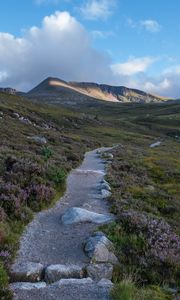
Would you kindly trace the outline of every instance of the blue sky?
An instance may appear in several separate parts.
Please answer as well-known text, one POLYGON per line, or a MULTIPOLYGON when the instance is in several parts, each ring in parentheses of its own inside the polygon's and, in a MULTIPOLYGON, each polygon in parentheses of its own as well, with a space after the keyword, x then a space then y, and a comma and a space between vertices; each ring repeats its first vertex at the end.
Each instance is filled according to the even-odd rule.
POLYGON ((125 85, 170 97, 180 97, 180 24, 179 20, 180 0, 167 1, 159 0, 81 0, 26 0, 1 0, 0 5, 0 86, 12 85, 20 89, 27 90, 47 76, 57 76, 67 80, 95 81, 118 85, 125 85))

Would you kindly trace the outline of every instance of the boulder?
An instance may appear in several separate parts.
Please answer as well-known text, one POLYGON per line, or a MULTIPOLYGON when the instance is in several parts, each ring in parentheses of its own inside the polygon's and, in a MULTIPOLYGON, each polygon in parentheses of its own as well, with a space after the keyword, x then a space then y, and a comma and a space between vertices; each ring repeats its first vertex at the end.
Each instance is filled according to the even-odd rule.
POLYGON ((47 286, 45 282, 34 283, 28 282, 16 282, 18 283, 14 283, 10 284, 10 289, 14 292, 18 291, 19 290, 26 290, 41 289, 46 288, 46 286, 47 286))
POLYGON ((29 262, 22 262, 24 263, 17 264, 12 266, 10 273, 12 283, 13 282, 37 282, 41 280, 44 267, 43 265, 39 263, 29 262))
POLYGON ((102 279, 102 278, 112 280, 113 268, 112 264, 108 263, 101 263, 99 264, 92 264, 88 265, 86 269, 88 277, 92 278, 92 279, 97 281, 102 279))
POLYGON ((66 225, 74 224, 84 222, 90 222, 98 224, 101 224, 110 222, 114 219, 112 216, 95 213, 91 211, 82 208, 74 207, 66 210, 65 214, 62 217, 62 223, 66 225))
POLYGON ((112 263, 113 265, 118 264, 118 260, 114 254, 114 252, 113 254, 114 248, 112 243, 102 232, 98 232, 86 240, 84 246, 84 250, 89 258, 91 259, 91 262, 96 263, 112 263))
POLYGON ((63 265, 57 264, 59 265, 51 265, 46 268, 45 273, 45 281, 48 283, 52 283, 64 278, 80 278, 84 277, 84 271, 82 267, 75 265, 63 265))

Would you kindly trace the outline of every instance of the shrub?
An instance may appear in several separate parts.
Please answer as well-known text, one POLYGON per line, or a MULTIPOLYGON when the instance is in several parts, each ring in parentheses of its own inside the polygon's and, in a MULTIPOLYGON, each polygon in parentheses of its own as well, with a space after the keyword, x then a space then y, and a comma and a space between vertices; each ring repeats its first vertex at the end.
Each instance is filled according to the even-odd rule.
POLYGON ((47 176, 49 180, 53 182, 56 186, 59 185, 61 185, 65 183, 66 177, 67 175, 65 171, 64 170, 57 167, 53 167, 49 168, 47 176))
POLYGON ((43 156, 45 161, 47 161, 52 157, 54 153, 53 150, 46 146, 44 146, 41 153, 42 153, 43 156))

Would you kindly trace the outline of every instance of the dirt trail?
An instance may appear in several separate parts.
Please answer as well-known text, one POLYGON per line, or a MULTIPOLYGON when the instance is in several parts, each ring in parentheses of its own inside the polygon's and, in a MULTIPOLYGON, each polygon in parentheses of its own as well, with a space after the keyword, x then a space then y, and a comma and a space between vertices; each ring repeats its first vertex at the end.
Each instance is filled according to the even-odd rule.
MULTIPOLYGON (((67 180, 67 189, 65 194, 53 208, 37 214, 34 220, 30 223, 21 239, 19 251, 15 262, 15 266, 25 262, 41 263, 45 266, 56 264, 70 265, 73 264, 81 266, 86 266, 89 262, 89 258, 85 255, 82 244, 86 238, 90 237, 92 233, 96 230, 97 225, 92 223, 82 223, 74 225, 63 225, 61 221, 61 217, 68 208, 75 207, 80 207, 98 213, 109 215, 109 210, 108 203, 101 197, 101 184, 105 174, 105 164, 99 156, 96 150, 86 153, 84 160, 81 166, 70 173, 67 180)), ((50 300, 48 299, 75 300, 86 299, 93 300, 97 299, 102 300, 109 299, 108 290, 104 287, 99 287, 94 282, 85 285, 77 286, 73 286, 70 290, 68 286, 57 287, 52 285, 40 290, 16 290, 14 296, 15 300, 37 299, 50 300)), ((102 151, 109 150, 102 147, 102 151)))

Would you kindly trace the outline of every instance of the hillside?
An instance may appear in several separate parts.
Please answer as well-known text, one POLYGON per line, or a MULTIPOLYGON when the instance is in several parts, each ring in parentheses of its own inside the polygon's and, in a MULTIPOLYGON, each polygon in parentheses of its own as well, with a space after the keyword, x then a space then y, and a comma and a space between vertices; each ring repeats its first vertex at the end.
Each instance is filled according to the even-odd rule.
POLYGON ((67 104, 67 103, 75 105, 77 101, 77 103, 95 99, 111 102, 115 102, 122 103, 131 102, 142 103, 161 102, 167 99, 149 94, 142 91, 121 86, 113 86, 102 84, 82 82, 68 82, 55 78, 50 77, 46 79, 33 89, 27 93, 27 97, 34 97, 39 98, 43 97, 44 101, 47 101, 47 99, 52 102, 59 102, 67 104))
MULTIPOLYGON (((108 169, 108 179, 111 184, 113 194, 110 200, 111 210, 117 214, 117 223, 103 229, 114 243, 119 257, 123 256, 122 264, 113 275, 113 281, 119 283, 130 275, 135 281, 134 269, 138 269, 138 285, 146 281, 152 294, 151 285, 160 285, 164 278, 166 286, 172 287, 178 283, 178 275, 174 263, 174 256, 170 265, 161 261, 159 255, 155 259, 156 265, 140 265, 138 258, 145 255, 144 241, 146 237, 137 236, 136 233, 129 234, 125 218, 122 224, 122 212, 127 211, 139 212, 135 215, 129 216, 133 228, 133 216, 138 223, 142 216, 149 215, 155 219, 160 218, 171 226, 171 232, 179 233, 179 226, 178 222, 180 210, 179 201, 179 190, 178 186, 180 173, 179 167, 180 113, 180 102, 176 101, 164 103, 141 104, 137 103, 115 103, 100 101, 76 108, 66 108, 58 102, 57 106, 28 101, 25 97, 0 93, 0 100, 0 198, 1 202, 0 211, 0 286, 3 297, 8 281, 7 272, 18 247, 19 238, 26 224, 31 220, 34 213, 54 204, 64 192, 66 175, 74 168, 80 164, 86 151, 102 146, 120 145, 113 151, 114 157, 113 163, 108 169), (162 142, 159 147, 150 148, 150 145, 158 141, 162 142), (167 272, 166 277, 161 271, 164 267, 167 272), (122 232, 122 240, 118 234, 122 232)), ((6 294, 6 299, 10 299, 6 294)), ((156 299, 153 294, 152 299, 156 299)))

